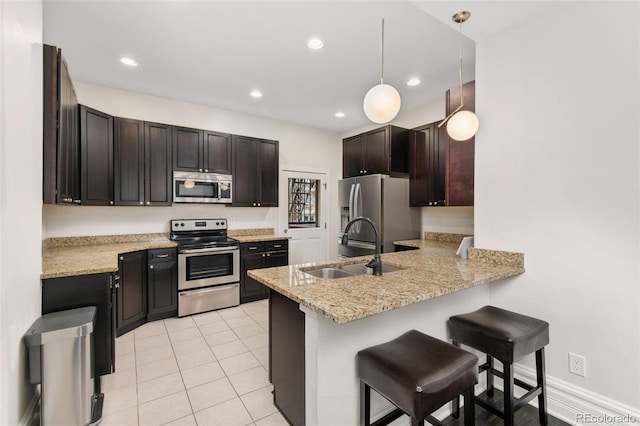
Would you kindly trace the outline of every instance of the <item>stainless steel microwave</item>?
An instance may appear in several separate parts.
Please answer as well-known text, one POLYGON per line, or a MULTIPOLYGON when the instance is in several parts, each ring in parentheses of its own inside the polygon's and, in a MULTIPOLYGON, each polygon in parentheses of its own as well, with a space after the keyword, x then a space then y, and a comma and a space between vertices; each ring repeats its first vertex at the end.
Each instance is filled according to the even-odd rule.
POLYGON ((173 203, 232 203, 232 176, 222 174, 185 172, 173 171, 173 203))

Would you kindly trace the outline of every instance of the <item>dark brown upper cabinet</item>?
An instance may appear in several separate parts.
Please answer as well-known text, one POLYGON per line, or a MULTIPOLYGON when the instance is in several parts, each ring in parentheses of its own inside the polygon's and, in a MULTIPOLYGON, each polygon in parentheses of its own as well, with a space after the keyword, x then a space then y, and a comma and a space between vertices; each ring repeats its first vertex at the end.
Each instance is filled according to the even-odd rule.
MULTIPOLYGON (((410 133, 410 206, 472 206, 474 202, 474 137, 466 141, 456 141, 450 138, 446 131, 446 125, 438 128, 439 121, 413 129, 410 133)), ((475 81, 463 85, 464 103, 464 109, 474 111, 475 107, 474 95, 475 81)), ((446 92, 446 116, 460 105, 459 88, 453 88, 446 92)))
MULTIPOLYGON (((475 148, 475 137, 465 141, 455 141, 447 136, 448 141, 446 153, 447 160, 446 177, 446 198, 448 206, 474 206, 474 170, 475 148)), ((463 85, 464 106, 463 109, 475 112, 475 81, 471 81, 463 85)), ((446 113, 447 115, 454 110, 460 105, 460 93, 459 88, 453 88, 447 91, 446 98, 446 113)))
POLYGON ((171 205, 173 192, 172 189, 172 140, 173 136, 172 127, 165 124, 145 122, 144 126, 145 166, 145 205, 171 205))
POLYGON ((410 206, 444 206, 446 198, 445 189, 446 159, 447 135, 444 127, 438 128, 439 122, 435 122, 410 131, 410 206))
POLYGON ((114 175, 115 189, 115 205, 143 206, 172 205, 172 141, 173 137, 172 126, 159 123, 153 123, 124 118, 115 118, 115 141, 114 145, 115 157, 114 175))
POLYGON ((232 154, 231 135, 223 133, 208 131, 204 131, 204 142, 203 153, 204 165, 203 163, 204 172, 209 173, 232 174, 232 154))
POLYGON ((142 121, 117 117, 114 121, 114 183, 115 205, 139 206, 144 205, 144 168, 145 164, 144 147, 144 122, 142 121))
POLYGON ((384 127, 351 137, 343 140, 343 178, 382 173, 405 178, 409 172, 408 156, 409 144, 409 130, 389 125, 384 127))
POLYGON ((81 105, 80 110, 81 171, 81 196, 83 205, 114 205, 113 164, 114 157, 113 150, 113 117, 97 110, 81 105))
POLYGON ((80 170, 79 111, 77 97, 66 62, 60 50, 54 46, 44 45, 43 50, 43 204, 81 204, 80 181, 80 170))
POLYGON ((212 173, 231 174, 232 166, 232 154, 231 135, 223 133, 180 127, 175 127, 174 132, 174 151, 173 170, 212 173))
POLYGON ((232 206, 239 207, 278 207, 278 184, 279 162, 278 142, 274 141, 233 135, 233 199, 232 206))

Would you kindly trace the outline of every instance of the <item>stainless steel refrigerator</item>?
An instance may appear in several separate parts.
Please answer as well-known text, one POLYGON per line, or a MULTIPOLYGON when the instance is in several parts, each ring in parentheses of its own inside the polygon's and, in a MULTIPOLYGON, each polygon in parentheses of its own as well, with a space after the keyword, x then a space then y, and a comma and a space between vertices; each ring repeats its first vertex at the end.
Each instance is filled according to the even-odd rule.
POLYGON ((382 252, 390 252, 394 251, 393 241, 419 238, 421 226, 420 208, 414 207, 409 207, 409 179, 395 178, 379 174, 340 180, 338 189, 341 226, 341 232, 338 240, 340 257, 350 257, 372 255, 375 251, 375 234, 372 227, 363 222, 358 222, 352 225, 349 232, 349 246, 340 245, 340 238, 348 222, 354 218, 360 216, 367 217, 373 221, 379 229, 382 246, 382 252))

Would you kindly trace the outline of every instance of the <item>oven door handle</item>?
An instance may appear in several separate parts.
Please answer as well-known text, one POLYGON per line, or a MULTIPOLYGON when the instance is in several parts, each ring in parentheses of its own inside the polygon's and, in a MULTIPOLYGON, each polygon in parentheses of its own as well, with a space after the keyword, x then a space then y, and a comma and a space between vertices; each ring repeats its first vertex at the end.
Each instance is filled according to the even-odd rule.
POLYGON ((180 250, 179 253, 182 254, 188 254, 218 252, 228 252, 235 251, 239 250, 239 247, 217 247, 219 248, 198 249, 194 249, 180 250))
POLYGON ((240 285, 234 282, 234 284, 224 285, 220 285, 212 287, 208 287, 203 289, 199 289, 184 291, 179 292, 179 296, 187 296, 201 294, 227 290, 230 288, 237 287, 240 285))

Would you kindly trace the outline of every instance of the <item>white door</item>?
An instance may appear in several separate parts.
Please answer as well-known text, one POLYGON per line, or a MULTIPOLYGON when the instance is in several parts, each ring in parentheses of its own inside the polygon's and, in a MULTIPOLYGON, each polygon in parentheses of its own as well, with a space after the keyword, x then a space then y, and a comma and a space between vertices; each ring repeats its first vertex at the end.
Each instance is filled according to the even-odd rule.
POLYGON ((327 219, 326 209, 327 205, 327 173, 283 170, 280 181, 279 219, 281 231, 289 237, 289 265, 313 262, 318 262, 326 260, 328 256, 327 219))

